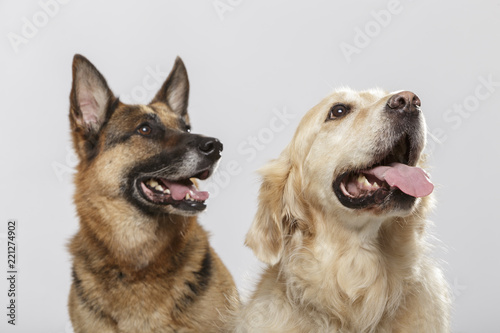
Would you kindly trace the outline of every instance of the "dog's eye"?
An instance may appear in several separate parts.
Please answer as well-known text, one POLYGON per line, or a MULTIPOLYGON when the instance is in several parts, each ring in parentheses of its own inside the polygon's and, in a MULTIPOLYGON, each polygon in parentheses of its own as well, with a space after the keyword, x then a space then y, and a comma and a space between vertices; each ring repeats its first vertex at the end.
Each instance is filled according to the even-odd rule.
POLYGON ((191 126, 186 124, 185 128, 186 132, 191 132, 191 126))
POLYGON ((344 116, 349 113, 349 109, 346 105, 340 104, 336 104, 330 109, 327 120, 330 120, 340 118, 344 116))
POLYGON ((140 125, 137 130, 139 134, 147 136, 151 134, 152 130, 152 128, 148 125, 140 125))

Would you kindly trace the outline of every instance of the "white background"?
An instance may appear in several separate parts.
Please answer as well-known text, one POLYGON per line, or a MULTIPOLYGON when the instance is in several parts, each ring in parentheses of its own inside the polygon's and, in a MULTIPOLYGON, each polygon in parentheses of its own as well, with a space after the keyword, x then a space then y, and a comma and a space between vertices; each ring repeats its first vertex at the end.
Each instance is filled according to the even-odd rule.
POLYGON ((0 103, 0 255, 2 272, 6 271, 6 223, 9 218, 19 219, 18 326, 6 325, 7 284, 4 273, 0 273, 0 332, 70 333, 66 304, 70 281, 70 260, 65 246, 78 225, 72 201, 73 186, 70 171, 76 163, 70 149, 68 114, 72 56, 79 52, 90 59, 103 74, 114 92, 126 102, 147 102, 161 84, 148 77, 150 71, 159 70, 165 78, 177 54, 182 57, 187 67, 191 83, 190 111, 194 132, 218 137, 225 145, 220 171, 225 171, 229 161, 239 166, 239 174, 224 179, 224 172, 219 172, 219 183, 204 183, 213 192, 208 211, 200 215, 200 221, 212 234, 212 243, 244 293, 258 277, 259 265, 250 250, 243 246, 244 236, 253 218, 259 182, 256 170, 269 160, 277 156, 289 141, 302 115, 336 87, 347 85, 355 89, 382 87, 390 91, 403 89, 415 92, 421 99, 428 126, 440 140, 428 139, 432 144, 430 165, 439 204, 430 218, 435 224, 433 231, 445 249, 435 251, 442 262, 455 299, 453 321, 454 332, 499 332, 500 266, 499 174, 500 104, 500 1, 418 1, 402 0, 383 25, 375 20, 374 11, 387 10, 389 1, 268 1, 264 0, 144 1, 107 1, 73 0, 48 9, 53 16, 46 15, 38 1, 0 1, 0 103), (270 133, 270 124, 277 111, 295 115, 281 130, 270 133), (259 138, 259 150, 251 154, 250 136, 259 138), (348 58, 340 48, 348 44, 358 49, 348 58), (14 35, 27 39, 15 46, 11 41, 14 35), (479 78, 498 82, 488 89, 479 78), (26 28, 27 22, 38 24, 37 32, 26 28), (368 32, 370 36, 362 40, 359 30, 368 32), (226 6, 225 11, 217 10, 213 3, 226 6), (460 106, 464 111, 461 115, 455 111, 460 106))

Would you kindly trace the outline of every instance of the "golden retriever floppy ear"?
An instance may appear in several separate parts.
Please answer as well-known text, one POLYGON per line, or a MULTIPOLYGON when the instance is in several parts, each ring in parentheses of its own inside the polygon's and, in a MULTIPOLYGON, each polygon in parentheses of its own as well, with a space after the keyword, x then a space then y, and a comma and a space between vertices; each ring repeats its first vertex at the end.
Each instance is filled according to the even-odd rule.
POLYGON ((266 263, 273 265, 280 261, 284 247, 285 237, 290 233, 291 220, 291 213, 287 208, 287 190, 291 167, 290 163, 284 152, 278 159, 274 160, 260 170, 262 177, 262 182, 259 194, 259 204, 257 212, 249 231, 246 236, 245 244, 252 249, 257 258, 266 263))

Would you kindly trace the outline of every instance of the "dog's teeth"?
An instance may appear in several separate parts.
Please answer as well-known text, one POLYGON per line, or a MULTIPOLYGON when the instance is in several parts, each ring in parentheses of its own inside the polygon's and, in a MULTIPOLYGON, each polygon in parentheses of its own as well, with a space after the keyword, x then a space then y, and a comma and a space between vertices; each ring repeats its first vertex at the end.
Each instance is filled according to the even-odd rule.
POLYGON ((165 194, 171 194, 169 187, 168 189, 167 187, 164 191, 165 194))
POLYGON ((157 185, 158 187, 158 182, 152 179, 151 178, 148 182, 148 186, 149 184, 152 188, 156 188, 157 185))
POLYGON ((185 197, 186 200, 189 200, 191 198, 188 192, 185 197))
POLYGON ((161 192, 165 191, 164 190, 164 189, 161 185, 157 185, 155 188, 157 190, 161 192))
POLYGON ((372 186, 374 189, 378 189, 381 187, 378 185, 379 184, 375 182, 372 186))
POLYGON ((371 184, 370 184, 365 176, 363 176, 364 180, 363 181, 363 185, 366 186, 371 187, 371 184))
POLYGON ((365 175, 361 174, 358 177, 357 181, 360 185, 367 186, 371 186, 371 185, 366 178, 365 175))

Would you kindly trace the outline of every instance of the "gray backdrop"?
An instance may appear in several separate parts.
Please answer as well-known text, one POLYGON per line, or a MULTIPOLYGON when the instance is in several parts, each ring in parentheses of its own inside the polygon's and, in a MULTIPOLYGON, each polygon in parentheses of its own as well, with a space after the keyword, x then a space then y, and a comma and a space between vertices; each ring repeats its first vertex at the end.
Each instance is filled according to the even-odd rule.
POLYGON ((70 148, 68 114, 72 58, 75 52, 86 55, 105 76, 114 92, 126 102, 146 103, 160 86, 178 54, 185 60, 191 82, 190 110, 194 132, 216 136, 224 142, 223 159, 216 177, 202 185, 213 193, 208 210, 200 216, 200 221, 212 234, 212 244, 232 273, 244 296, 252 288, 261 267, 243 241, 256 209, 259 182, 256 170, 270 159, 276 157, 290 140, 302 115, 335 87, 347 85, 358 90, 378 86, 390 90, 410 89, 421 98, 430 131, 429 148, 438 204, 430 219, 434 222, 433 232, 442 243, 436 254, 443 262, 454 296, 453 332, 499 332, 500 267, 498 256, 500 249, 498 152, 500 116, 500 51, 498 36, 500 25, 500 1, 412 1, 408 0, 346 1, 277 1, 255 0, 154 1, 6 0, 0 2, 1 45, 0 182, 0 309, 0 332, 71 333, 66 305, 70 281, 70 260, 65 246, 78 225, 72 201, 72 173, 76 160, 70 148), (9 218, 18 219, 18 325, 7 325, 6 235, 9 218))

